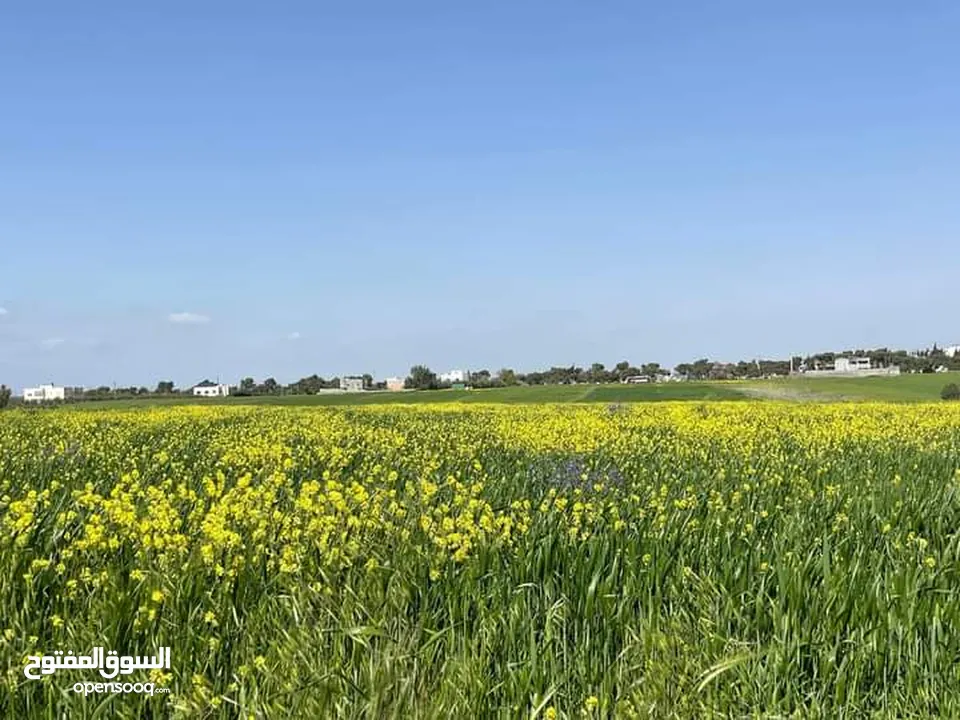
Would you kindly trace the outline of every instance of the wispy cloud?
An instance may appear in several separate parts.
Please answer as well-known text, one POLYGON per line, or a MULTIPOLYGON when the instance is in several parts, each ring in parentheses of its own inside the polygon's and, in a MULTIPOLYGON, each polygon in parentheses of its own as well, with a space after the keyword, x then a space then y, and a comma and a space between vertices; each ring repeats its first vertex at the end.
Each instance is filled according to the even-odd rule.
POLYGON ((41 344, 47 348, 53 348, 58 346, 64 343, 66 341, 62 338, 58 337, 51 337, 43 340, 41 344))
POLYGON ((0 316, 3 316, 8 314, 8 310, 6 308, 2 307, 0 307, 0 316))
POLYGON ((210 322, 210 317, 208 316, 191 312, 178 312, 169 314, 168 317, 169 322, 177 324, 201 324, 210 322))
POLYGON ((295 341, 295 340, 299 340, 301 337, 301 333, 297 331, 293 331, 295 332, 292 332, 287 336, 288 340, 295 341))

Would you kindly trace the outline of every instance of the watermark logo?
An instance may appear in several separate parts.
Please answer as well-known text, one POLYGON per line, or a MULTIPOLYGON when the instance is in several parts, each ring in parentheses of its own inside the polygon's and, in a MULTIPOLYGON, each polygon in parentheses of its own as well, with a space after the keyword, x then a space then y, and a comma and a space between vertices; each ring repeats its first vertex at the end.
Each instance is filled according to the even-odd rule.
POLYGON ((85 696, 92 693, 127 693, 144 694, 152 696, 156 693, 169 693, 169 688, 156 688, 154 683, 150 682, 142 683, 128 683, 110 682, 104 683, 82 682, 77 682, 70 688, 77 693, 81 693, 85 696))
MULTIPOLYGON (((96 670, 104 678, 110 680, 120 675, 129 675, 138 670, 170 670, 170 647, 160 647, 156 655, 150 656, 119 656, 116 650, 105 651, 103 647, 94 647, 90 655, 77 655, 72 651, 56 651, 48 655, 36 656, 28 656, 23 672, 28 679, 35 680, 66 670, 96 670)), ((153 682, 96 682, 77 682, 72 687, 72 691, 85 694, 109 692, 116 693, 135 693, 152 695, 156 692, 170 692, 165 688, 157 688, 153 682)))

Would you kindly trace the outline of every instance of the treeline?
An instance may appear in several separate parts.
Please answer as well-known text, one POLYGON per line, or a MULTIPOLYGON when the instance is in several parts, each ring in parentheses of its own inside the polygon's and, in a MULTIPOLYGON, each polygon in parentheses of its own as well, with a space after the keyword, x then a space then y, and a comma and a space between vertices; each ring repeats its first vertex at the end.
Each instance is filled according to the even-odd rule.
MULTIPOLYGON (((271 377, 258 384, 253 377, 247 377, 241 380, 239 386, 231 387, 231 395, 246 396, 271 395, 283 394, 287 395, 316 394, 324 390, 340 389, 342 380, 336 376, 329 379, 314 374, 287 385, 282 385, 271 377)), ((382 389, 386 386, 385 382, 376 382, 371 374, 362 374, 361 379, 363 389, 367 390, 382 389)))
MULTIPOLYGON (((475 388, 505 387, 523 385, 597 384, 623 382, 630 378, 642 377, 652 382, 667 380, 720 380, 753 379, 788 375, 793 370, 829 367, 840 357, 868 357, 874 366, 886 367, 898 365, 904 373, 932 373, 941 368, 960 372, 960 354, 951 357, 935 345, 929 349, 910 352, 885 348, 852 350, 836 353, 821 353, 778 360, 757 360, 728 363, 702 358, 692 362, 678 364, 671 370, 656 362, 635 365, 625 360, 608 369, 603 363, 594 363, 588 368, 577 366, 555 366, 545 370, 523 373, 510 368, 502 368, 496 371, 485 369, 470 372, 465 384, 475 388)), ((291 395, 312 394, 341 388, 340 377, 325 378, 314 374, 283 386, 272 376, 260 382, 251 377, 244 377, 238 385, 230 386, 230 394, 238 396, 291 395)), ((192 393, 192 388, 178 389, 172 381, 161 381, 152 389, 143 386, 82 388, 65 388, 65 401, 47 403, 126 399, 169 398, 192 393)), ((424 365, 415 365, 405 379, 404 386, 408 389, 442 389, 457 384, 439 381, 437 374, 424 365)), ((377 381, 369 374, 362 374, 363 390, 383 390, 387 387, 384 381, 377 381)), ((10 389, 0 384, 0 409, 13 401, 10 389)))
MULTIPOLYGON (((625 382, 633 378, 642 378, 651 382, 667 380, 691 380, 753 378, 785 374, 789 373, 789 361, 771 361, 743 362, 735 364, 713 362, 707 359, 701 359, 691 363, 683 363, 671 370, 656 362, 646 363, 636 366, 627 361, 621 361, 609 370, 601 363, 594 363, 588 368, 576 366, 555 366, 546 370, 522 373, 506 367, 494 372, 485 369, 471 372, 467 384, 475 388, 505 387, 527 385, 601 384, 625 382)), ((410 389, 440 389, 452 385, 439 381, 436 375, 425 366, 419 365, 412 368, 404 386, 410 389)))
MULTIPOLYGON (((622 361, 608 371, 602 363, 595 363, 588 369, 572 365, 568 367, 555 366, 543 371, 521 373, 509 368, 503 368, 495 372, 485 369, 470 372, 464 383, 476 388, 501 387, 523 385, 538 385, 621 382, 632 376, 646 376, 652 379, 669 375, 669 370, 663 369, 659 363, 648 363, 637 367, 626 361, 622 361)), ((405 387, 409 389, 441 389, 456 384, 440 381, 437 375, 424 365, 413 366, 405 382, 405 387)))
MULTIPOLYGON (((625 360, 608 369, 601 363, 594 363, 588 368, 573 365, 565 367, 553 366, 549 370, 521 373, 506 367, 494 372, 484 369, 470 373, 468 384, 477 388, 502 386, 625 382, 628 378, 641 377, 654 382, 667 379, 680 380, 726 380, 767 378, 787 375, 792 371, 831 366, 839 357, 868 357, 874 367, 899 366, 904 373, 932 373, 943 367, 951 371, 960 371, 960 353, 952 358, 935 345, 930 349, 911 352, 884 348, 865 350, 861 349, 772 360, 742 360, 734 363, 713 361, 708 358, 678 364, 671 370, 656 362, 645 363, 637 366, 625 360)), ((439 381, 436 374, 423 364, 412 367, 404 386, 413 389, 438 389, 451 385, 439 381)))
POLYGON ((837 357, 869 357, 873 364, 885 367, 894 366, 899 366, 902 372, 913 373, 933 373, 940 367, 944 367, 950 371, 960 371, 960 354, 951 357, 935 344, 932 348, 910 352, 903 350, 892 350, 885 348, 866 350, 847 351, 840 353, 821 353, 804 358, 804 362, 808 368, 813 369, 817 364, 826 365, 834 362, 837 357))

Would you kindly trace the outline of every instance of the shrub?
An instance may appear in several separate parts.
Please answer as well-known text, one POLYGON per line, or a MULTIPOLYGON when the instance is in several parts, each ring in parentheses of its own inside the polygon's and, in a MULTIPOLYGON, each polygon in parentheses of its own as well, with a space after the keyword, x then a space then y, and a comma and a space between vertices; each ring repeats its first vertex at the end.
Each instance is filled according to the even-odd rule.
POLYGON ((955 382, 945 385, 941 392, 941 398, 944 400, 960 400, 960 387, 955 382))

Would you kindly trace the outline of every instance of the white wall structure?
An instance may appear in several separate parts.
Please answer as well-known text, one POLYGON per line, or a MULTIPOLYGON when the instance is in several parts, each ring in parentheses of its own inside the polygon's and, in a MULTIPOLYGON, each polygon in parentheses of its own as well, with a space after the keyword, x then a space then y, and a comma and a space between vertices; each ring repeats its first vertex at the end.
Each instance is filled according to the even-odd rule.
POLYGON ((340 379, 340 389, 346 392, 361 392, 364 390, 363 383, 363 378, 359 376, 345 376, 340 379))
POLYGON ((960 345, 955 345, 944 348, 944 354, 949 357, 956 357, 960 352, 960 345))
POLYGON ((801 375, 809 377, 835 377, 839 376, 854 377, 881 376, 899 375, 902 371, 898 365, 885 366, 874 366, 868 357, 836 357, 832 367, 824 368, 819 367, 819 362, 814 369, 808 369, 801 365, 800 371, 792 371, 791 375, 801 375))
POLYGON ((49 384, 45 384, 34 388, 25 388, 23 391, 23 398, 24 402, 41 402, 65 399, 65 388, 49 384))
POLYGON ((455 383, 456 382, 467 382, 469 379, 469 371, 461 370, 452 370, 438 375, 438 380, 441 382, 455 383))
POLYGON ((224 397, 229 395, 229 386, 225 384, 209 383, 201 383, 193 388, 193 395, 201 397, 224 397))
POLYGON ((834 363, 834 370, 837 372, 845 372, 867 370, 871 370, 871 362, 869 358, 863 357, 837 357, 834 363))
POLYGON ((403 391, 405 382, 403 378, 397 377, 391 377, 386 379, 386 389, 390 391, 403 391))

